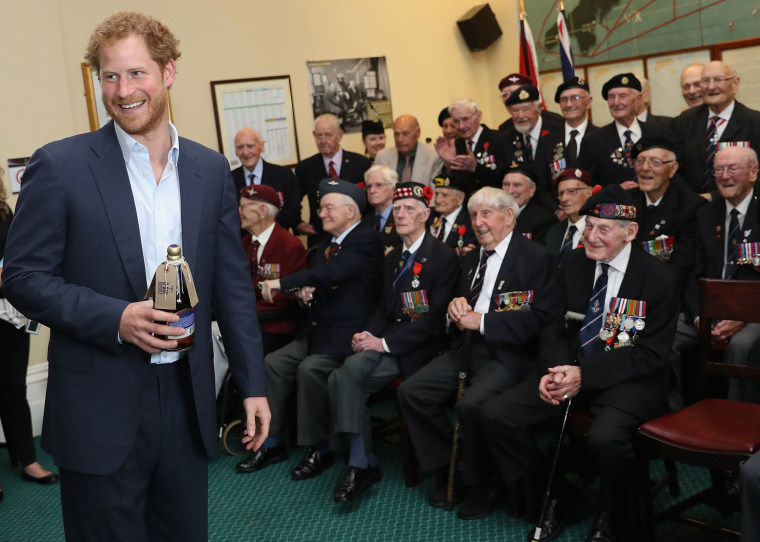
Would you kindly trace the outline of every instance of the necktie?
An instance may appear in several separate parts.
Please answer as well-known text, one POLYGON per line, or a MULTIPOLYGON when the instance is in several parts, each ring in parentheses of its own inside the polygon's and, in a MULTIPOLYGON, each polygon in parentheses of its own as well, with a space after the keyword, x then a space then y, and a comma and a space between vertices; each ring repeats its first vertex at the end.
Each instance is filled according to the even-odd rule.
POLYGON ((336 168, 335 170, 335 165, 332 159, 329 163, 329 170, 328 168, 329 176, 334 179, 338 178, 338 174, 336 168))
POLYGON ((446 223, 446 219, 445 217, 441 217, 439 229, 437 233, 437 238, 442 241, 444 241, 445 237, 446 223))
POLYGON ((249 186, 255 184, 255 176, 252 172, 248 177, 249 182, 248 183, 249 186))
POLYGON ((404 283, 404 279, 408 273, 410 267, 413 260, 414 259, 410 258, 411 254, 408 250, 404 250, 399 261, 397 270, 396 275, 394 279, 394 291, 398 294, 404 283))
POLYGON ((467 143, 470 149, 470 150, 474 152, 474 150, 475 142, 472 140, 468 140, 467 143))
POLYGON ((468 296, 468 301, 471 306, 474 307, 481 292, 487 266, 488 258, 496 251, 492 250, 482 250, 478 272, 476 276, 469 295, 468 296))
POLYGON ((703 183, 701 189, 702 190, 708 190, 714 180, 713 167, 714 157, 717 150, 717 128, 721 119, 717 116, 712 116, 707 130, 705 144, 705 167, 703 183))
POLYGON ((253 274, 258 274, 258 262, 259 264, 258 251, 261 243, 257 240, 255 240, 252 246, 253 250, 252 261, 253 264, 252 269, 253 274))
POLYGON ((525 145, 524 152, 526 159, 526 160, 531 161, 533 160, 533 151, 532 146, 531 139, 529 134, 525 134, 525 145))
POLYGON ((411 175, 410 158, 408 154, 405 157, 405 162, 404 167, 402 171, 401 180, 402 183, 407 183, 411 181, 411 175))
POLYGON ((564 238, 560 249, 559 258, 559 263, 561 263, 573 248, 573 238, 578 228, 574 225, 571 225, 568 230, 564 238))
POLYGON ((630 166, 630 157, 631 149, 633 145, 632 136, 632 131, 627 129, 624 133, 624 152, 630 166))
POLYGON ((381 227, 382 215, 378 213, 376 214, 375 215, 375 229, 378 233, 379 232, 381 231, 381 227))
POLYGON ((326 256, 326 260, 328 264, 329 263, 332 257, 338 252, 339 248, 340 245, 338 243, 332 242, 330 246, 329 250, 326 256))
POLYGON ((568 141, 565 153, 566 162, 568 166, 576 160, 577 156, 577 142, 576 138, 580 132, 574 129, 570 131, 570 140, 568 141))
POLYGON ((740 226, 738 218, 739 213, 737 209, 735 208, 730 211, 731 216, 729 228, 728 240, 726 250, 726 260, 724 278, 729 279, 733 278, 737 270, 738 251, 738 247, 742 240, 741 235, 740 226))
POLYGON ((598 337, 604 313, 604 307, 608 278, 607 271, 608 273, 609 264, 602 263, 602 272, 595 282, 587 311, 583 321, 583 325, 579 334, 579 339, 581 346, 581 356, 585 357, 591 354, 598 337))

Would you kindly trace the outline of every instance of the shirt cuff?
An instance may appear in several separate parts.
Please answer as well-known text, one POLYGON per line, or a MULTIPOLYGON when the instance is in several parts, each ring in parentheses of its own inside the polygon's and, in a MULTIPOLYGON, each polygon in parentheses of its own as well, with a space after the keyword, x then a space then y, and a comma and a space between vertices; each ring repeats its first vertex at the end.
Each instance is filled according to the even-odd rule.
POLYGON ((391 352, 391 351, 387 344, 385 339, 383 337, 382 342, 383 348, 385 352, 390 354, 391 352))

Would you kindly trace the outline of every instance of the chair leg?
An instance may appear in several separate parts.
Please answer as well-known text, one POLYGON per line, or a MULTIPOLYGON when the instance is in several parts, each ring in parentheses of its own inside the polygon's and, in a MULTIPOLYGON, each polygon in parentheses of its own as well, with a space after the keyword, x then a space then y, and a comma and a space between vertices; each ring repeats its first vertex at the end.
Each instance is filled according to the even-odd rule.
POLYGON ((671 496, 676 497, 680 495, 680 487, 676 462, 670 459, 665 459, 664 462, 665 469, 668 477, 668 484, 669 492, 671 496))
POLYGON ((403 413, 399 405, 397 403, 398 413, 399 447, 400 447, 402 462, 404 473, 405 485, 410 488, 419 485, 418 463, 409 432, 403 413))

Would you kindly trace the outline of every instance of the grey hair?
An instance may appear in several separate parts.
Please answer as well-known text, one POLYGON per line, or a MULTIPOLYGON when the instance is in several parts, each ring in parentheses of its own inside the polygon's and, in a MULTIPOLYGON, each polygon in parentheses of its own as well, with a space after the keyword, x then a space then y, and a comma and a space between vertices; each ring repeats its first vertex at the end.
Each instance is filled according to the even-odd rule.
POLYGON ((316 130, 317 124, 323 121, 328 122, 332 125, 333 131, 337 133, 341 130, 340 121, 337 116, 330 113, 327 113, 320 115, 315 119, 314 124, 314 130, 316 130))
POLYGON ((519 212, 519 207, 512 196, 506 191, 492 187, 483 187, 474 193, 470 198, 468 204, 468 209, 471 214, 474 207, 483 205, 494 208, 501 209, 511 208, 514 212, 516 217, 519 212))
POLYGON ((477 113, 479 109, 477 103, 473 99, 469 98, 461 98, 453 101, 448 109, 450 114, 457 109, 464 109, 468 110, 472 114, 477 113))
POLYGON ((398 173, 394 170, 386 166, 380 165, 372 165, 364 174, 364 181, 366 182, 372 173, 380 172, 385 182, 391 187, 395 187, 398 182, 398 173))

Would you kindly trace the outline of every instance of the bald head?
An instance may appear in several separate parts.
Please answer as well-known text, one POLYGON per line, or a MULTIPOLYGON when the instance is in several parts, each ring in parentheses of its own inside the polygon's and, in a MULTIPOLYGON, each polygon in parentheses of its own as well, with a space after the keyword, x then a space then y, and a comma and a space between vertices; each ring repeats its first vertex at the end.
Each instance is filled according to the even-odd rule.
POLYGON ((400 115, 394 122, 393 126, 395 145, 399 153, 407 153, 415 149, 421 132, 419 124, 416 118, 411 115, 400 115))
POLYGON ((257 130, 249 127, 245 127, 236 134, 234 139, 235 151, 236 155, 246 169, 252 171, 256 166, 265 148, 264 142, 257 130))
POLYGON ((682 95, 689 107, 696 107, 703 104, 700 82, 701 77, 704 66, 698 63, 688 65, 682 72, 681 77, 681 85, 682 95))

